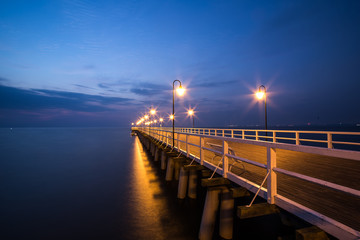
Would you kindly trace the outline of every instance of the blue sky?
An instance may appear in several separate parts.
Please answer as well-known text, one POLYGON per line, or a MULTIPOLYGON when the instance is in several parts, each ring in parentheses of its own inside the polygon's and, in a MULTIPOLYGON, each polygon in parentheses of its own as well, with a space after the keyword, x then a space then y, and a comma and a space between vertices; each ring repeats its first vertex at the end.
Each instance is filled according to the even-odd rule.
POLYGON ((254 100, 253 92, 261 83, 268 88, 268 125, 360 123, 360 43, 360 1, 139 1, 88 1, 84 0, 34 1, 3 0, 0 4, 0 127, 30 126, 126 126, 135 121, 152 106, 157 107, 160 116, 168 116, 172 106, 172 81, 179 78, 188 90, 184 98, 176 98, 176 117, 178 125, 191 126, 191 122, 185 115, 186 108, 196 107, 196 126, 234 126, 264 125, 264 105, 254 100))

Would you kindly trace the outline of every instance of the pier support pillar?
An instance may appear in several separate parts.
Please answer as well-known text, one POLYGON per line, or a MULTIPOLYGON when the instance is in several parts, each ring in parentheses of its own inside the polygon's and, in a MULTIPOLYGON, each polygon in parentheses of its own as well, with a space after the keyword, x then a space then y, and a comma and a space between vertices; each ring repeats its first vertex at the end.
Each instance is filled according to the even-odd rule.
POLYGON ((181 167, 180 172, 180 176, 178 186, 178 192, 177 197, 180 199, 184 199, 186 196, 188 181, 189 176, 189 172, 187 169, 186 171, 184 167, 181 167))
POLYGON ((168 159, 166 173, 165 180, 167 181, 171 181, 173 179, 174 165, 174 159, 171 157, 169 158, 168 159))
POLYGON ((165 170, 166 168, 166 158, 167 160, 166 152, 165 151, 161 151, 161 170, 165 170))
POLYGON ((156 146, 154 142, 151 142, 151 154, 154 158, 155 153, 155 150, 156 146))
POLYGON ((191 169, 189 172, 189 178, 188 183, 189 181, 188 197, 192 199, 196 199, 197 195, 197 170, 195 169, 191 169))
POLYGON ((224 239, 232 239, 233 235, 233 226, 234 206, 234 199, 232 195, 232 193, 228 188, 224 188, 222 191, 221 195, 220 214, 220 218, 219 235, 224 239))
POLYGON ((159 161, 159 156, 161 155, 161 151, 159 147, 156 146, 155 148, 155 152, 154 161, 159 161))
POLYGON ((175 171, 174 176, 175 180, 179 180, 180 171, 181 167, 183 164, 183 163, 182 159, 174 159, 174 169, 175 171))
POLYGON ((208 188, 205 203, 201 222, 199 234, 199 239, 202 240, 211 240, 213 235, 215 224, 216 217, 219 205, 219 194, 221 190, 221 188, 208 188))

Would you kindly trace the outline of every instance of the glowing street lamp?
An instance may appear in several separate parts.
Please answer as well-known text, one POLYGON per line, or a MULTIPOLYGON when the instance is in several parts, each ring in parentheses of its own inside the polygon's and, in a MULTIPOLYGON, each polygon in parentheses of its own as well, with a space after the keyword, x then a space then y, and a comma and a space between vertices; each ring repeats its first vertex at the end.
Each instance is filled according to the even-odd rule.
POLYGON ((162 127, 162 123, 164 119, 162 118, 159 119, 160 123, 160 127, 162 127))
POLYGON ((265 133, 267 137, 267 106, 266 99, 267 101, 266 91, 266 87, 263 85, 262 84, 259 88, 258 92, 255 93, 256 97, 260 100, 264 99, 265 115, 265 128, 266 132, 265 133))
POLYGON ((188 110, 188 114, 191 118, 192 116, 192 118, 193 122, 192 120, 193 124, 193 129, 194 127, 194 111, 191 109, 188 110))
POLYGON ((172 123, 172 131, 173 145, 174 148, 174 132, 175 124, 174 120, 175 110, 175 103, 174 105, 175 99, 175 82, 179 82, 180 85, 179 86, 176 90, 179 96, 180 96, 184 95, 185 91, 185 89, 183 88, 180 80, 174 80, 173 83, 173 100, 172 123))

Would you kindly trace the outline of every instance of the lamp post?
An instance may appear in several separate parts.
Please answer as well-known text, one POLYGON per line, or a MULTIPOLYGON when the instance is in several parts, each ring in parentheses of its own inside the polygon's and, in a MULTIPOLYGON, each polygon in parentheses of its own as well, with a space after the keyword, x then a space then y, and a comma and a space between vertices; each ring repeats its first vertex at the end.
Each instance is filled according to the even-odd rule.
MULTIPOLYGON (((156 110, 152 108, 150 111, 151 116, 152 114, 152 118, 153 120, 156 113, 156 110)), ((150 120, 151 120, 151 119, 150 118, 150 120)), ((150 126, 151 128, 151 125, 150 126)))
MULTIPOLYGON (((147 116, 146 114, 144 117, 145 120, 148 120, 149 118, 148 114, 147 116)), ((149 134, 150 136, 150 129, 148 129, 149 134)), ((146 124, 147 122, 144 124, 147 125, 149 124, 146 124)))
POLYGON ((194 129, 194 111, 191 109, 188 110, 188 114, 192 119, 192 126, 194 129))
POLYGON ((163 118, 161 118, 159 119, 160 123, 160 127, 162 127, 163 118))
POLYGON ((262 84, 259 88, 258 92, 256 92, 256 97, 260 100, 264 98, 265 115, 265 128, 266 132, 265 133, 267 137, 267 104, 266 99, 267 101, 266 91, 266 87, 263 85, 262 84))
POLYGON ((174 80, 173 83, 173 94, 172 117, 172 132, 173 144, 173 148, 175 144, 174 138, 175 124, 175 93, 175 82, 179 82, 180 86, 176 89, 179 96, 182 96, 184 94, 185 90, 182 86, 181 81, 179 80, 174 80))

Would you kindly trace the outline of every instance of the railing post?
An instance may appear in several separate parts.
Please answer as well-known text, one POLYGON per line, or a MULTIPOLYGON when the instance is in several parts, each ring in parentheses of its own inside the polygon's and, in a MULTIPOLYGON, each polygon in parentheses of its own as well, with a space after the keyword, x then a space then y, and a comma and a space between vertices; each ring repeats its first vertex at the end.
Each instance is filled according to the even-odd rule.
POLYGON ((276 150, 275 148, 267 147, 267 172, 270 173, 267 180, 267 202, 270 204, 274 204, 275 202, 275 197, 277 194, 277 177, 275 171, 272 169, 276 168, 276 150))
POLYGON ((332 139, 332 134, 331 133, 327 133, 327 142, 328 148, 333 148, 332 139))
POLYGON ((224 128, 222 131, 222 136, 224 137, 225 136, 224 133, 224 128))
POLYGON ((199 142, 200 148, 200 164, 203 165, 204 159, 204 153, 203 151, 204 141, 203 137, 200 136, 200 144, 199 142))
POLYGON ((223 141, 223 177, 226 178, 227 178, 228 166, 228 157, 225 155, 228 154, 228 143, 227 141, 223 141))
POLYGON ((231 130, 231 138, 234 138, 234 130, 231 130))
POLYGON ((296 145, 300 145, 300 141, 299 138, 300 140, 299 136, 299 132, 297 132, 295 133, 296 137, 296 145))
POLYGON ((258 130, 255 131, 256 137, 256 142, 258 139, 258 130))
POLYGON ((186 134, 186 151, 187 157, 189 157, 188 144, 188 134, 186 134))
POLYGON ((177 145, 176 143, 178 151, 180 151, 180 147, 179 143, 180 145, 179 140, 179 133, 176 134, 177 145))
POLYGON ((273 141, 275 144, 276 140, 276 133, 277 132, 273 131, 273 141))
POLYGON ((242 139, 245 139, 245 132, 246 131, 242 130, 242 139))

